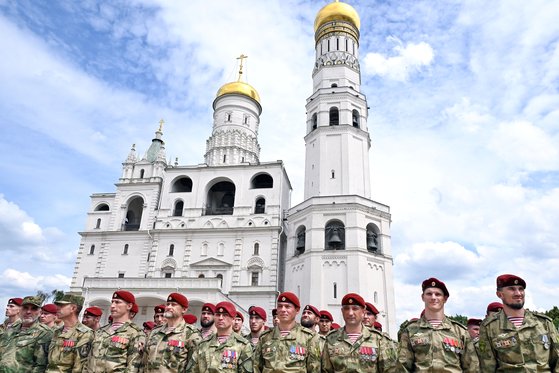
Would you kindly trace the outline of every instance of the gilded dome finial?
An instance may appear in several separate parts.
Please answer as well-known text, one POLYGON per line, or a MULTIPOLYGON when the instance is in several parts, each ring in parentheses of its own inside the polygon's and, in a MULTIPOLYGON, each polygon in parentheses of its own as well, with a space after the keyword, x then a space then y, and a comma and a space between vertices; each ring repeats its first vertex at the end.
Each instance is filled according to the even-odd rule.
POLYGON ((239 72, 238 81, 241 81, 241 79, 243 72, 243 60, 249 57, 243 54, 242 54, 236 59, 240 60, 239 72))

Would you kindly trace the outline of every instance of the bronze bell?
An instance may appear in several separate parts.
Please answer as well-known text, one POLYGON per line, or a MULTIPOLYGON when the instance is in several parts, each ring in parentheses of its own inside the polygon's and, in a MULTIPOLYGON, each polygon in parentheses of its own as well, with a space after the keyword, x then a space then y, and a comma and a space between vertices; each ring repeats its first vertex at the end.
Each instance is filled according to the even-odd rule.
POLYGON ((338 230, 336 229, 334 230, 333 230, 328 241, 329 245, 334 246, 339 246, 342 242, 342 241, 338 233, 338 230))
POLYGON ((371 233, 367 234, 367 250, 370 251, 377 251, 378 249, 377 241, 376 236, 374 233, 370 232, 371 233))

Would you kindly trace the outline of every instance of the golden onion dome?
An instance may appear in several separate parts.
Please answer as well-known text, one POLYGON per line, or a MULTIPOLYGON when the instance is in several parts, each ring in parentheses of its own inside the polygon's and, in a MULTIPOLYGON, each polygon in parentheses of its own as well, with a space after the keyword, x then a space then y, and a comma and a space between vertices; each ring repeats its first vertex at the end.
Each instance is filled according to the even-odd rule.
POLYGON ((315 19, 314 28, 315 32, 323 25, 328 22, 335 21, 345 21, 353 24, 359 31, 360 27, 360 20, 359 15, 355 9, 348 4, 341 2, 336 1, 329 4, 323 7, 318 13, 315 19))
POLYGON ((260 104, 260 98, 258 93, 255 88, 247 83, 239 81, 234 81, 236 82, 231 82, 224 85, 219 89, 216 95, 216 99, 224 95, 229 94, 239 94, 247 96, 255 100, 260 104))

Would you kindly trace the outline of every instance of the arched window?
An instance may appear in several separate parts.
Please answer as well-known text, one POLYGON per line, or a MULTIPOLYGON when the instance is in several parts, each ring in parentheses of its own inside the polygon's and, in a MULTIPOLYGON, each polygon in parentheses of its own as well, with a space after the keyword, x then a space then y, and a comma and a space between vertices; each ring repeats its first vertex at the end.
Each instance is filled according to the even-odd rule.
POLYGON ((329 111, 329 125, 331 126, 335 125, 339 125, 339 111, 337 107, 331 107, 329 111))
POLYGON ((253 251, 253 255, 258 256, 259 254, 259 243, 254 243, 253 251))
POLYGON ((171 188, 171 192, 174 193, 188 192, 192 192, 192 180, 188 177, 181 177, 174 182, 171 188))
POLYGON ((224 254, 225 244, 222 242, 221 241, 218 245, 217 255, 219 256, 223 256, 224 254))
POLYGON ((372 253, 379 253, 381 252, 380 241, 380 230, 375 224, 371 223, 367 225, 366 230, 366 239, 367 251, 371 252, 372 253))
POLYGON ((103 203, 99 205, 95 208, 95 211, 109 211, 109 206, 107 204, 103 203))
POLYGON ((325 229, 325 250, 345 250, 345 229, 344 225, 341 221, 337 220, 332 220, 327 223, 325 229))
POLYGON ((199 273, 198 278, 205 278, 205 275, 204 274, 200 274, 199 273))
POLYGON ((352 123, 353 127, 359 128, 359 113, 358 111, 354 109, 352 112, 352 123))
POLYGON ((213 185, 208 192, 206 206, 205 215, 232 215, 234 210, 235 194, 235 186, 232 182, 226 181, 222 181, 213 185))
POLYGON ((251 272, 251 286, 258 286, 259 280, 259 272, 251 272))
POLYGON ((142 169, 140 171, 140 178, 144 178, 145 171, 146 170, 142 169))
POLYGON ((298 227, 296 236, 297 238, 295 251, 295 255, 299 255, 305 252, 306 236, 306 228, 305 226, 301 226, 299 227, 298 227))
POLYGON ((333 298, 336 299, 337 297, 337 283, 334 282, 333 285, 333 298))
POLYGON ((180 200, 175 203, 174 211, 173 212, 173 216, 182 216, 183 212, 184 204, 184 202, 180 200))
POLYGON ((121 254, 126 255, 128 254, 129 244, 125 244, 123 249, 123 253, 121 254))
POLYGON ((135 197, 129 202, 125 220, 124 223, 124 229, 122 230, 129 231, 138 231, 140 227, 143 209, 143 205, 144 203, 142 197, 135 197))
POLYGON ((90 248, 89 255, 93 255, 95 251, 95 245, 91 245, 90 248))
POLYGON ((96 222, 96 226, 95 229, 99 229, 101 224, 101 220, 99 217, 96 222))
POLYGON ((251 189, 262 189, 273 188, 273 180, 272 176, 266 173, 262 173, 253 177, 251 181, 251 189))
POLYGON ((256 200, 254 213, 257 214, 261 214, 265 213, 265 199, 263 198, 259 198, 256 200))
POLYGON ((174 254, 174 248, 175 248, 174 244, 170 244, 169 249, 169 250, 168 256, 173 256, 174 254))
POLYGON ((208 245, 207 243, 203 243, 201 249, 201 256, 207 256, 208 250, 208 245))
POLYGON ((318 125, 317 121, 318 121, 317 117, 317 113, 314 113, 312 117, 312 130, 313 130, 317 129, 318 125))
POLYGON ((337 83, 332 83, 331 86, 331 88, 335 88, 338 87, 337 83))
POLYGON ((216 277, 217 278, 220 280, 220 287, 222 286, 223 282, 223 275, 221 274, 217 274, 216 277))

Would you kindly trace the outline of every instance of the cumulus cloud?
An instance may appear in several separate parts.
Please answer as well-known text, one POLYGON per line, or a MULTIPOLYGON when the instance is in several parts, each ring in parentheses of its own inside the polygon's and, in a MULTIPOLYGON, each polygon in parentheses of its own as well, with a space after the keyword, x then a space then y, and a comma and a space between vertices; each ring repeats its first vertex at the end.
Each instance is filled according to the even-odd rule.
POLYGON ((1 273, 0 278, 3 283, 9 283, 14 290, 21 291, 25 291, 30 292, 39 290, 44 291, 59 289, 59 290, 68 288, 70 284, 71 278, 61 274, 42 276, 33 275, 29 272, 21 271, 12 268, 8 268, 1 273))
POLYGON ((0 193, 0 236, 2 239, 0 242, 0 251, 14 250, 18 250, 24 247, 41 244, 46 240, 41 227, 34 222, 32 218, 16 204, 6 200, 4 196, 0 193))
POLYGON ((434 53, 433 49, 428 43, 424 42, 403 44, 399 39, 393 37, 390 39, 398 44, 393 49, 395 56, 391 56, 387 57, 381 54, 372 52, 365 55, 362 62, 364 69, 364 73, 370 75, 376 75, 390 79, 403 82, 408 80, 411 75, 421 70, 422 68, 431 64, 434 58, 434 53))

